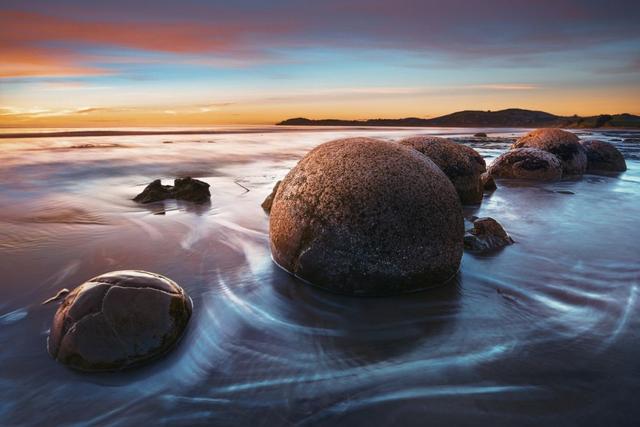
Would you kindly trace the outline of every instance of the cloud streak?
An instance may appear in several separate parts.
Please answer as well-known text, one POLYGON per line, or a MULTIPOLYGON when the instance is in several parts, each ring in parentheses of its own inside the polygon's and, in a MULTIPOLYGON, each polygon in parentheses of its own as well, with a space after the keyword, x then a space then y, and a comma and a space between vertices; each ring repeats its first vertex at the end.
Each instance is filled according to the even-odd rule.
POLYGON ((394 1, 366 0, 313 2, 277 1, 265 6, 262 1, 239 1, 210 5, 195 1, 176 2, 156 1, 151 11, 128 2, 110 2, 109 14, 97 5, 76 1, 56 1, 57 8, 35 7, 31 1, 13 3, 14 9, 0 11, 0 53, 3 58, 0 77, 27 77, 97 75, 113 73, 104 63, 185 61, 210 67, 238 67, 277 60, 276 50, 317 48, 353 50, 355 54, 370 49, 385 49, 413 51, 426 56, 435 54, 483 58, 498 58, 585 48, 604 44, 638 40, 640 32, 635 19, 640 13, 640 3, 635 1, 541 0, 537 2, 496 0, 485 1, 481 6, 461 0, 435 1, 400 0, 394 1), (115 48, 171 55, 167 57, 146 58, 141 55, 116 58, 108 54, 95 54, 101 50, 115 48))

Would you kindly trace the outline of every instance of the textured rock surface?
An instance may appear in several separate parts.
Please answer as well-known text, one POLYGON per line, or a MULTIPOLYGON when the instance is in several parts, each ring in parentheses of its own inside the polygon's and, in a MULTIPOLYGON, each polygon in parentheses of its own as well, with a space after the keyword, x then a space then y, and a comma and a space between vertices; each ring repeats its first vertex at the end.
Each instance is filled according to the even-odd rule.
POLYGON ((464 248, 473 252, 490 252, 514 243, 512 239, 498 222, 492 218, 488 217, 474 219, 474 227, 465 234, 464 239, 464 248))
POLYGON ((272 192, 267 196, 261 205, 261 206, 265 212, 270 213, 273 202, 274 199, 278 189, 282 181, 277 181, 273 188, 272 192))
POLYGON ((485 161, 480 154, 471 148, 444 138, 428 136, 418 136, 400 140, 399 144, 410 147, 427 156, 444 172, 453 184, 463 204, 473 204, 481 202, 483 194, 483 188, 479 177, 486 169, 485 161))
POLYGON ((162 355, 172 348, 184 331, 192 312, 191 302, 179 286, 168 278, 153 273, 126 270, 108 273, 91 279, 73 290, 65 297, 55 315, 48 340, 48 352, 59 361, 75 369, 86 371, 102 371, 117 370, 140 364, 162 355))
POLYGON ((209 189, 209 184, 189 177, 174 179, 174 186, 166 185, 162 185, 161 180, 156 180, 149 184, 141 193, 136 196, 133 200, 140 203, 148 203, 160 201, 168 199, 175 199, 187 201, 195 203, 203 203, 209 200, 211 195, 209 189))
POLYGON ((279 265, 308 282, 333 291, 355 295, 383 295, 414 291, 443 283, 457 273, 462 255, 464 226, 460 202, 452 184, 437 166, 424 155, 401 145, 367 138, 354 138, 334 141, 320 145, 305 156, 288 174, 282 182, 273 203, 270 219, 270 240, 273 258, 279 265))
POLYGON ((578 137, 572 133, 558 129, 537 129, 518 139, 512 148, 536 148, 554 154, 562 164, 563 175, 581 175, 586 171, 587 163, 587 159, 585 151, 579 141, 578 137))
POLYGON ((498 189, 495 181, 493 177, 487 172, 486 172, 481 175, 481 183, 484 191, 487 192, 492 192, 498 189))
POLYGON ((586 141, 581 141, 581 144, 585 149, 587 157, 587 172, 598 172, 602 171, 607 172, 621 172, 626 171, 627 168, 625 160, 621 152, 612 144, 603 141, 595 140, 590 140, 586 141))
POLYGON ((552 154, 538 149, 530 148, 520 148, 507 151, 494 160, 492 164, 489 166, 488 173, 495 178, 510 178, 534 180, 549 181, 559 180, 562 176, 562 166, 559 160, 552 154))

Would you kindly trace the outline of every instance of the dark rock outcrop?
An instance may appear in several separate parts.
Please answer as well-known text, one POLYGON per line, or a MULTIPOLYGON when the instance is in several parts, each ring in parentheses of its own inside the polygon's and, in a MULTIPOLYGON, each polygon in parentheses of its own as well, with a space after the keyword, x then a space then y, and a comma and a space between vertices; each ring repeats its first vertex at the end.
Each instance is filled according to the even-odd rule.
POLYGON ((474 137, 478 137, 485 138, 487 137, 487 134, 483 132, 479 132, 474 134, 474 137))
POLYGON ((273 188, 272 192, 268 195, 262 203, 261 206, 265 212, 270 213, 273 202, 274 199, 278 189, 282 181, 277 181, 273 188))
POLYGON ((158 179, 149 184, 141 193, 136 196, 133 200, 139 203, 150 203, 170 199, 174 199, 187 201, 195 203, 204 203, 210 200, 211 195, 209 189, 210 185, 202 181, 188 177, 175 179, 173 186, 167 185, 162 185, 161 180, 158 179))
POLYGON ((590 140, 586 141, 581 141, 581 144, 585 149, 587 157, 587 172, 621 172, 626 171, 627 168, 625 160, 622 154, 614 145, 607 142, 596 140, 590 140))
POLYGON ((488 217, 478 218, 473 221, 474 227, 465 234, 464 239, 464 248, 472 252, 483 253, 494 251, 511 244, 514 243, 513 239, 509 236, 500 224, 492 218, 488 217))
POLYGON ((547 181, 552 181, 559 180, 562 176, 562 167, 560 162, 553 154, 534 148, 517 148, 504 153, 494 160, 489 167, 488 172, 493 178, 508 178, 547 181))
POLYGON ((192 312, 191 302, 181 287, 166 277, 149 272, 128 270, 108 273, 91 279, 70 292, 63 300, 55 315, 48 339, 48 350, 52 357, 72 368, 85 371, 107 371, 118 370, 141 364, 164 354, 172 348, 183 334, 192 312))
POLYGON ((453 277, 459 268, 463 247, 464 226, 460 202, 453 186, 444 174, 428 157, 401 145, 368 138, 352 138, 328 142, 313 149, 289 172, 280 185, 272 205, 270 220, 270 241, 273 259, 279 265, 305 281, 332 291, 353 295, 387 295, 413 291, 441 284, 453 277))
POLYGON ((454 142, 445 138, 429 136, 418 136, 401 140, 398 144, 410 147, 430 158, 447 176, 453 184, 463 204, 476 204, 481 202, 483 195, 483 190, 479 175, 486 171, 486 165, 484 160, 478 152, 471 148, 454 142))
POLYGON ((537 129, 518 139, 512 148, 536 148, 554 154, 562 164, 563 175, 581 175, 586 171, 587 163, 587 159, 585 151, 576 135, 572 133, 558 129, 537 129))

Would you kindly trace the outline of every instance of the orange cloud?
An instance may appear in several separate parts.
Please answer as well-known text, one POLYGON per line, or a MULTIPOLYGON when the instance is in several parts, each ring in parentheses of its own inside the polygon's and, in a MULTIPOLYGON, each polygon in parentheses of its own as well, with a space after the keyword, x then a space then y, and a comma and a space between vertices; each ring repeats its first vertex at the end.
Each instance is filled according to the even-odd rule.
MULTIPOLYGON (((228 55, 234 61, 242 63, 243 58, 259 57, 258 53, 245 47, 244 39, 253 35, 263 33, 275 34, 286 31, 287 25, 275 26, 258 22, 249 24, 237 22, 219 23, 212 25, 194 22, 137 22, 133 23, 85 21, 53 17, 36 13, 12 11, 0 11, 0 26, 2 30, 0 78, 49 76, 53 77, 109 74, 107 70, 92 66, 86 66, 87 62, 104 58, 69 51, 58 46, 70 43, 83 46, 117 47, 175 54, 197 54, 212 53, 228 55), (41 47, 46 41, 48 48, 41 47)), ((209 59, 213 64, 217 62, 209 59)))
POLYGON ((3 59, 0 63, 0 78, 39 77, 65 77, 106 75, 111 74, 108 70, 90 66, 82 65, 83 59, 82 55, 59 51, 52 53, 40 48, 27 47, 23 48, 9 47, 0 45, 0 55, 3 59))

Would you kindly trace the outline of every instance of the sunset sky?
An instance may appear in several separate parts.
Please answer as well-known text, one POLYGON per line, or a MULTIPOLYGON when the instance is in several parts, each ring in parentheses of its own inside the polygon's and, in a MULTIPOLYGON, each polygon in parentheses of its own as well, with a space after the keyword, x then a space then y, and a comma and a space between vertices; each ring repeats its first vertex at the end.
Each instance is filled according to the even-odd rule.
POLYGON ((0 127, 72 126, 208 125, 232 123, 271 123, 291 117, 330 118, 431 117, 463 109, 494 110, 511 107, 537 109, 559 114, 640 113, 640 1, 539 0, 447 1, 394 0, 316 1, 251 1, 157 0, 153 1, 4 0, 0 1, 0 127))

